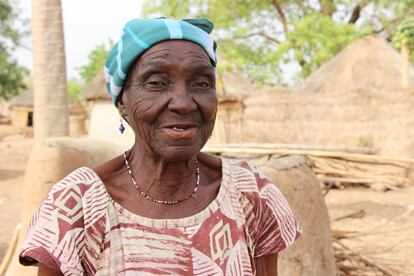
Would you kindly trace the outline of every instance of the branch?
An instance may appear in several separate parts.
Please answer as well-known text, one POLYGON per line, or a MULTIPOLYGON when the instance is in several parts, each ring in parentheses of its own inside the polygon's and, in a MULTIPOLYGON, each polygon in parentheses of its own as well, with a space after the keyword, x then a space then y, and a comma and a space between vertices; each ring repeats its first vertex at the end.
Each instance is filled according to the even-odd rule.
POLYGON ((393 26, 393 25, 398 23, 401 19, 403 17, 399 17, 395 18, 389 21, 383 25, 380 29, 374 30, 373 30, 372 34, 377 34, 381 33, 391 26, 393 26))
POLYGON ((260 31, 262 32, 256 32, 248 34, 244 36, 236 37, 237 38, 247 38, 255 36, 260 36, 271 42, 278 44, 279 44, 282 42, 277 39, 272 37, 265 33, 266 32, 260 31))
POLYGON ((369 1, 364 0, 362 1, 354 7, 354 8, 348 21, 348 24, 352 24, 356 23, 356 21, 360 18, 360 14, 363 8, 369 4, 369 1))
POLYGON ((321 13, 330 16, 328 17, 332 17, 332 15, 335 11, 336 9, 332 1, 333 0, 319 0, 320 9, 321 13))
POLYGON ((306 1, 296 1, 296 4, 299 6, 303 13, 303 15, 307 15, 308 14, 310 9, 309 6, 308 6, 306 1))
POLYGON ((286 17, 281 7, 279 2, 276 0, 272 0, 272 4, 276 10, 278 14, 283 27, 284 33, 287 38, 288 31, 288 27, 286 17))

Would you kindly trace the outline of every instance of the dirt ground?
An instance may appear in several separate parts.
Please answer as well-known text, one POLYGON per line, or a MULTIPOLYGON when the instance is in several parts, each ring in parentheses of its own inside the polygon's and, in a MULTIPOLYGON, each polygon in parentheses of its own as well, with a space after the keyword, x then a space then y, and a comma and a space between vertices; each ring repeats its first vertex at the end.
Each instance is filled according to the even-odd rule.
POLYGON ((8 136, 0 140, 0 220, 1 224, 0 231, 0 259, 2 259, 12 235, 14 229, 20 220, 20 211, 22 204, 22 193, 24 173, 25 168, 33 143, 33 139, 28 139, 20 135, 15 135, 11 136, 8 136))
MULTIPOLYGON (((339 242, 344 246, 349 248, 354 252, 373 262, 382 266, 392 272, 392 275, 414 275, 414 186, 398 191, 379 192, 364 188, 348 188, 341 190, 330 190, 325 198, 330 214, 332 230, 335 236, 340 237, 339 242)), ((0 219, 1 223, 0 232, 0 261, 8 246, 12 233, 20 218, 20 209, 22 205, 22 194, 24 171, 34 140, 18 135, 9 135, 0 140, 0 219)), ((350 275, 382 275, 373 273, 365 273, 363 274, 347 274, 350 275)))

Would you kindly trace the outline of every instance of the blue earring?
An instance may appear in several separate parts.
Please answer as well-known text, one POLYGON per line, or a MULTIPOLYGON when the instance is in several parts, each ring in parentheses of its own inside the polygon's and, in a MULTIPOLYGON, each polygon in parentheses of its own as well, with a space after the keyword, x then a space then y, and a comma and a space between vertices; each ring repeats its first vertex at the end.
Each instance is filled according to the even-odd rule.
POLYGON ((120 125, 118 129, 119 129, 119 130, 122 135, 125 130, 125 128, 123 124, 122 117, 121 117, 120 121, 120 125))

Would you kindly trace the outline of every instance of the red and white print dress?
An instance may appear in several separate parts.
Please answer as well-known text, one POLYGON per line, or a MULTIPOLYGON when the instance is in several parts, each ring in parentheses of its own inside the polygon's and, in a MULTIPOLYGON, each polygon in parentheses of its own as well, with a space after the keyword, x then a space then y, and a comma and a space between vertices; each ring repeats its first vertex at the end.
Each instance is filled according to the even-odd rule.
POLYGON ((99 176, 90 168, 79 168, 54 185, 32 220, 20 254, 20 263, 24 265, 32 265, 40 262, 60 271, 65 275, 250 275, 255 275, 255 258, 276 253, 291 245, 300 235, 299 227, 287 202, 277 187, 256 168, 243 161, 222 159, 222 182, 217 197, 202 211, 192 216, 179 219, 152 219, 140 216, 127 210, 111 198, 99 176))

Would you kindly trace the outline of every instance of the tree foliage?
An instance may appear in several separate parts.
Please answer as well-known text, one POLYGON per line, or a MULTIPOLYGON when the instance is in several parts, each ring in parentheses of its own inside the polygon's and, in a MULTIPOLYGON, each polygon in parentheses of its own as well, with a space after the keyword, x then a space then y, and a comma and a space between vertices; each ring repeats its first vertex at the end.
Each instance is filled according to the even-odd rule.
MULTIPOLYGON (((404 13, 401 19, 396 26, 395 31, 393 37, 393 41, 396 47, 399 48, 403 45, 407 45, 410 49, 414 49, 414 20, 413 13, 404 13)), ((402 10, 410 9, 411 4, 411 11, 414 4, 414 0, 409 0, 407 1, 402 1, 398 6, 399 9, 402 10)))
POLYGON ((103 43, 99 44, 89 53, 88 58, 88 62, 83 66, 79 68, 80 75, 84 83, 87 84, 97 75, 103 72, 104 64, 110 50, 113 46, 114 42, 110 41, 107 43, 103 43))
POLYGON ((18 16, 16 10, 13 9, 13 3, 9 0, 0 0, 0 98, 9 99, 19 93, 24 87, 25 89, 24 79, 28 72, 28 70, 18 64, 12 54, 20 44, 24 32, 18 29, 18 16))
POLYGON ((399 1, 383 0, 257 0, 248 1, 234 0, 209 0, 205 1, 197 0, 145 0, 143 14, 148 17, 163 16, 175 18, 196 17, 207 17, 215 23, 216 29, 214 36, 219 42, 219 54, 226 60, 245 73, 251 80, 269 84, 286 82, 286 67, 298 67, 297 73, 292 78, 297 81, 306 77, 322 64, 331 58, 352 41, 367 34, 380 33, 390 40, 395 34, 398 23, 408 15, 413 13, 414 0, 403 0, 399 1))
POLYGON ((68 97, 70 103, 72 103, 82 99, 82 93, 83 92, 84 86, 82 83, 75 79, 70 79, 67 81, 68 97))

